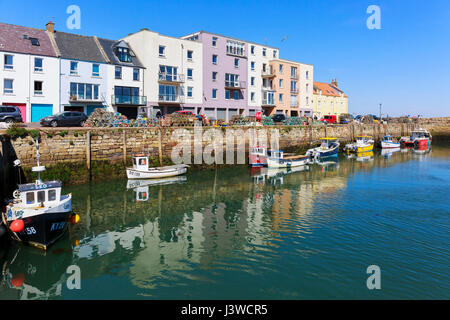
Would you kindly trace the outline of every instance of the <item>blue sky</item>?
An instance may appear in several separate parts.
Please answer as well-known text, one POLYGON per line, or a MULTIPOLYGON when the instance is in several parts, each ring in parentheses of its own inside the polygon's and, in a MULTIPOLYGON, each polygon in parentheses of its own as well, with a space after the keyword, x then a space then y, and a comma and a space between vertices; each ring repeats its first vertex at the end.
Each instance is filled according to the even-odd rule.
POLYGON ((281 57, 314 65, 314 80, 328 82, 337 77, 339 86, 349 95, 349 111, 353 113, 379 113, 379 103, 382 103, 382 113, 392 115, 450 116, 450 0, 369 0, 322 0, 270 1, 262 0, 196 1, 130 0, 126 1, 72 0, 48 1, 0 0, 0 21, 37 28, 44 28, 47 21, 54 20, 57 30, 116 39, 145 27, 162 34, 177 37, 200 30, 209 31, 280 48, 281 57), (81 30, 67 30, 67 7, 73 3, 81 8, 81 30), (368 5, 378 5, 381 10, 381 30, 369 30, 365 23, 369 16, 366 12, 368 5))

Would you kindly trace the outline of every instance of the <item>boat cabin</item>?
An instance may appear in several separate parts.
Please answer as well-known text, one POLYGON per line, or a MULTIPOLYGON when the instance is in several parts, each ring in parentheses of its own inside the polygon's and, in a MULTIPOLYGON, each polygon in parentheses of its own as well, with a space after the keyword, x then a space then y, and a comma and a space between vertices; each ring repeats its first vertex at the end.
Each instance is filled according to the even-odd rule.
POLYGON ((383 137, 383 141, 390 142, 391 142, 393 138, 392 135, 386 135, 383 137))
POLYGON ((266 155, 266 148, 261 146, 257 146, 255 147, 251 147, 249 151, 250 151, 251 154, 255 154, 266 155))
POLYGON ((143 202, 148 201, 149 197, 149 187, 147 186, 143 186, 145 187, 138 187, 135 189, 136 195, 136 201, 139 202, 143 202))
POLYGON ((146 171, 148 170, 149 164, 148 157, 142 154, 135 154, 137 155, 133 155, 132 159, 133 163, 133 169, 138 170, 146 171))
POLYGON ((356 142, 359 143, 367 143, 371 142, 372 137, 371 136, 367 136, 363 135, 361 136, 357 136, 356 138, 356 142))
POLYGON ((428 131, 421 129, 417 130, 412 131, 411 140, 419 139, 430 138, 430 135, 428 131))
POLYGON ((19 198, 21 207, 34 207, 43 205, 45 206, 49 206, 53 204, 56 204, 61 201, 61 195, 62 181, 50 181, 37 184, 38 183, 32 183, 19 185, 19 189, 20 194, 19 198))
POLYGON ((328 138, 322 138, 320 139, 321 143, 321 148, 324 149, 328 149, 339 139, 335 138, 331 138, 327 137, 328 138))
POLYGON ((274 158, 283 159, 284 152, 280 150, 268 150, 267 153, 268 157, 274 158))

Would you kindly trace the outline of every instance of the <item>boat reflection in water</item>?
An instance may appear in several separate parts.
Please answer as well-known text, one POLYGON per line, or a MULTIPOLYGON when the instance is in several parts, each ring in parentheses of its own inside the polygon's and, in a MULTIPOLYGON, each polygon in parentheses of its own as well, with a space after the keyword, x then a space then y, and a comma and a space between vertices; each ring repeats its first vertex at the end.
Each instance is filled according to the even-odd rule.
POLYGON ((276 168, 260 167, 252 168, 251 173, 252 179, 255 184, 263 183, 267 182, 273 185, 283 185, 283 177, 287 175, 292 173, 309 171, 311 167, 307 166, 298 166, 296 167, 280 168, 276 168))
POLYGON ((366 162, 373 161, 374 159, 374 155, 373 151, 368 151, 370 152, 365 152, 349 154, 345 155, 347 158, 348 159, 354 159, 359 162, 366 162))
POLYGON ((149 186, 166 185, 176 183, 182 183, 187 181, 187 176, 175 176, 175 177, 147 180, 127 180, 127 189, 133 189, 136 194, 136 201, 147 201, 149 196, 149 186))
POLYGON ((383 156, 385 158, 391 158, 394 153, 401 151, 401 148, 399 147, 397 148, 390 148, 386 149, 386 148, 381 150, 381 156, 383 156))

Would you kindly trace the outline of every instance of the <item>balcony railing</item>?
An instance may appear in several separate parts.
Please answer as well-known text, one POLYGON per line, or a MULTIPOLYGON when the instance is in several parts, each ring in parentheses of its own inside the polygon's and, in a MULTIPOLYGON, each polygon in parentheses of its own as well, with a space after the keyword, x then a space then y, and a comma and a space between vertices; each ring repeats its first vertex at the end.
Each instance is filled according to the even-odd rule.
POLYGON ((275 71, 276 70, 268 68, 270 69, 268 70, 262 70, 261 73, 262 77, 265 78, 275 77, 275 71))
POLYGON ((100 102, 102 101, 100 97, 94 98, 96 97, 86 97, 86 95, 83 96, 79 95, 70 95, 69 101, 74 102, 78 101, 79 102, 100 102))
POLYGON ((159 79, 158 77, 159 82, 174 83, 181 83, 185 82, 185 78, 184 74, 173 74, 163 73, 159 73, 159 79))
POLYGON ((293 102, 292 100, 290 103, 290 107, 295 108, 297 108, 299 105, 297 101, 293 102))
POLYGON ((291 72, 290 78, 293 79, 298 79, 299 78, 298 73, 292 74, 291 72))
POLYGON ((290 91, 291 93, 298 94, 298 88, 291 88, 290 91))
POLYGON ((230 89, 242 89, 246 88, 246 82, 244 81, 225 81, 225 88, 230 89))
POLYGON ((182 96, 175 94, 161 94, 158 96, 158 100, 159 102, 172 103, 176 103, 176 104, 185 102, 184 101, 184 96, 182 96))
POLYGON ((263 97, 262 101, 262 105, 265 106, 275 106, 275 103, 273 98, 265 99, 263 97))
POLYGON ((273 87, 267 86, 263 86, 262 89, 263 93, 265 91, 275 91, 275 88, 273 87))
POLYGON ((145 96, 134 96, 116 95, 112 95, 112 104, 115 105, 133 105, 138 106, 147 105, 147 97, 145 96))

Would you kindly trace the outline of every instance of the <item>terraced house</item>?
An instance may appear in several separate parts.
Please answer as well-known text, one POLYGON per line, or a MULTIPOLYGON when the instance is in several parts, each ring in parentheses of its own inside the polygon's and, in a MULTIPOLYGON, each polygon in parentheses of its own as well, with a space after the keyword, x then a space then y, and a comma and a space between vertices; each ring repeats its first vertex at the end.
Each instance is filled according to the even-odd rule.
POLYGON ((91 36, 84 36, 56 31, 54 29, 54 25, 47 25, 47 31, 54 39, 60 60, 60 111, 77 111, 84 112, 89 115, 97 108, 108 108, 108 98, 107 94, 108 82, 108 64, 99 47, 95 38, 91 36))
POLYGON ((17 106, 21 111, 23 122, 38 121, 43 117, 50 115, 59 111, 59 64, 56 52, 46 31, 42 30, 1 23, 0 24, 0 104, 3 106, 17 106))
POLYGON ((159 112, 162 115, 180 110, 190 110, 196 113, 201 113, 202 109, 203 94, 202 89, 203 73, 202 69, 203 53, 201 43, 166 36, 146 29, 142 29, 136 33, 130 35, 122 39, 128 42, 132 50, 140 57, 142 64, 145 68, 144 75, 145 79, 144 88, 147 98, 147 109, 148 115, 155 115, 159 112))
POLYGON ((254 113, 255 110, 250 111, 248 104, 247 82, 248 76, 248 45, 243 41, 203 31, 201 31, 182 37, 192 43, 202 45, 203 55, 203 102, 201 112, 208 117, 228 121, 234 115, 248 115, 254 113))
POLYGON ((318 117, 322 117, 325 115, 339 115, 343 113, 348 113, 348 97, 342 90, 338 88, 338 84, 336 78, 330 83, 314 82, 314 89, 313 108, 314 114, 318 117))

